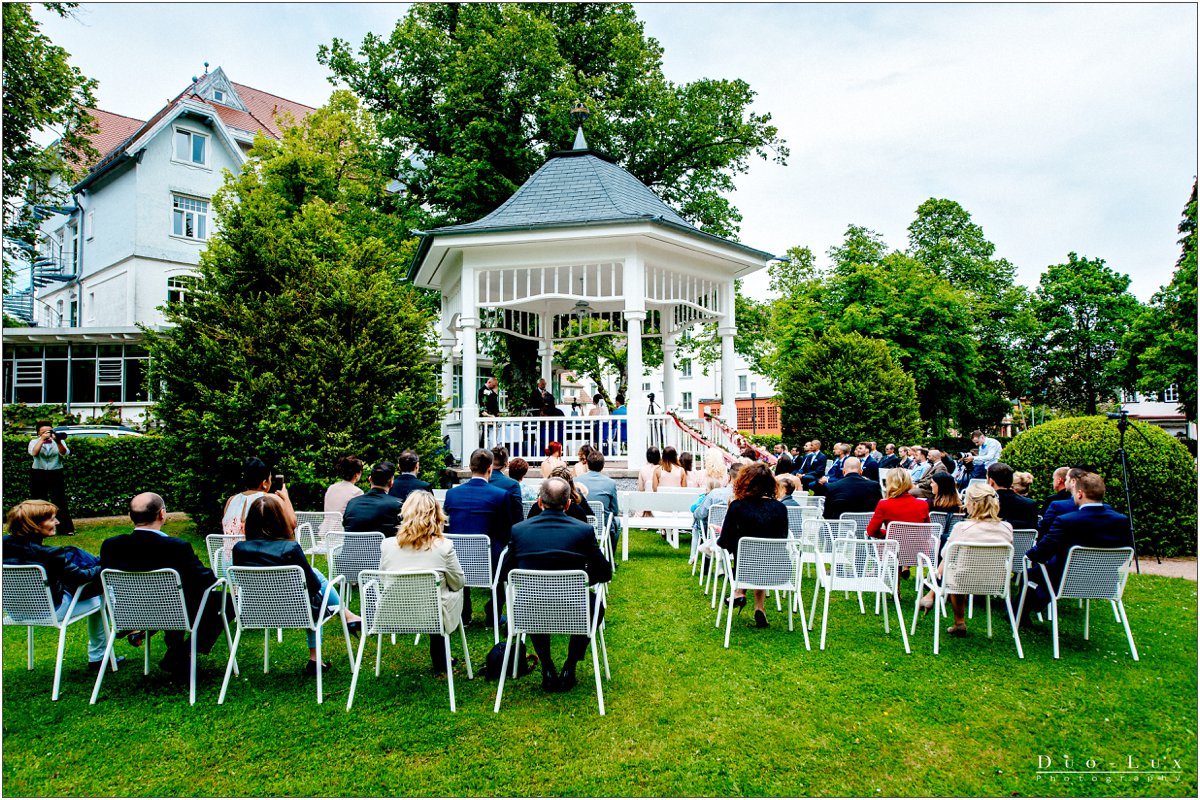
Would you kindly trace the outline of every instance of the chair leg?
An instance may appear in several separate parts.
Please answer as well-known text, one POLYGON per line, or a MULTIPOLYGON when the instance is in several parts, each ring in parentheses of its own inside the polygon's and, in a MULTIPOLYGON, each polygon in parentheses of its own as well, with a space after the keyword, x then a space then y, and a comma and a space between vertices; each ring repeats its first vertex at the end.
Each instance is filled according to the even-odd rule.
POLYGON ((195 628, 189 632, 190 646, 190 680, 189 699, 190 705, 194 705, 196 700, 197 649, 197 633, 199 620, 197 620, 197 624, 195 628))
MULTIPOLYGON (((900 630, 906 654, 911 654, 910 646, 902 614, 900 600, 898 592, 893 594, 893 599, 898 620, 897 626, 900 630)), ((887 610, 887 605, 884 601, 885 630, 886 630, 887 610)))
POLYGON ((1057 599, 1051 594, 1050 609, 1051 615, 1053 642, 1053 655, 1055 659, 1060 659, 1059 634, 1059 614, 1057 606, 1057 599))
POLYGON ((34 651, 33 636, 34 630, 33 626, 27 626, 27 670, 32 671, 34 667, 34 651))
POLYGON ((606 642, 604 636, 604 625, 601 624, 597 633, 601 648, 601 652, 605 669, 605 679, 611 680, 611 675, 607 651, 606 642))
MULTIPOLYGON (((68 627, 68 623, 65 619, 59 628, 59 632, 56 661, 55 672, 52 691, 52 701, 57 701, 59 694, 65 646, 66 632, 68 627)), ((107 659, 101 663, 101 672, 107 664, 107 659)))
MULTIPOLYGON (((361 673, 361 665, 366 643, 370 636, 368 632, 364 631, 359 643, 358 651, 352 672, 352 678, 346 710, 350 711, 352 707, 356 691, 357 683, 361 673)), ((381 641, 382 636, 378 634, 377 638, 381 641)), ((378 669, 375 675, 378 676, 378 669)))
POLYGON ((454 672, 452 662, 449 635, 443 635, 443 642, 445 653, 450 709, 452 713, 456 713, 456 709, 454 685, 454 672))
POLYGON ((726 619, 726 628, 724 644, 725 649, 728 649, 730 644, 730 636, 733 614, 733 602, 735 594, 735 588, 731 582, 730 588, 728 613, 726 619))
POLYGON ((375 676, 376 678, 380 677, 381 671, 381 660, 383 636, 380 633, 377 637, 377 642, 375 668, 375 676))
POLYGON ((777 613, 781 613, 782 611, 781 599, 779 590, 775 590, 775 596, 777 609, 777 613))
MULTIPOLYGON (((823 614, 820 647, 821 652, 825 649, 829 606, 829 602, 831 591, 830 584, 826 584, 824 598, 823 614)), ((830 582, 832 582, 832 573, 830 576, 830 582)))
POLYGON ((1134 642, 1129 624, 1127 611, 1124 606, 1122 601, 1116 601, 1119 608, 1121 619, 1126 633, 1132 656, 1134 661, 1139 661, 1139 657, 1134 642))
POLYGON ((983 599, 986 606, 987 628, 987 635, 990 640, 992 637, 992 624, 991 601, 991 596, 983 597, 983 599))
POLYGON ((809 635, 809 625, 805 615, 802 599, 799 596, 798 588, 794 599, 796 600, 795 605, 800 617, 800 624, 805 644, 806 650, 811 652, 811 643, 809 635))
POLYGON ((597 649, 596 634, 593 632, 590 648, 592 652, 593 662, 593 668, 595 679, 599 712, 600 716, 605 716, 605 711, 602 684, 600 672, 599 655, 597 649))
POLYGON ((499 628, 498 630, 500 612, 497 597, 496 586, 491 586, 492 599, 493 621, 494 644, 499 644, 499 628))
MULTIPOLYGON (((504 667, 501 671, 494 708, 494 713, 499 713, 506 678, 508 671, 506 658, 504 667)), ((514 650, 513 644, 514 638, 512 631, 510 629, 506 642, 506 656, 514 650)))
POLYGON ((937 593, 934 600, 934 610, 933 630, 934 634, 933 643, 933 654, 938 656, 940 648, 940 629, 941 615, 944 610, 943 602, 943 594, 937 593))
POLYGON ((1118 610, 1117 605, 1117 601, 1110 601, 1116 622, 1121 622, 1121 616, 1118 610))
MULTIPOLYGON (((236 659, 236 654, 242 633, 242 629, 239 623, 230 650, 230 655, 218 700, 218 706, 224 703, 230 679, 236 659)), ((269 630, 264 632, 269 638, 269 630)))
POLYGON ((1014 640, 1019 658, 1023 660, 1023 650, 1019 635, 1017 624, 1017 619, 1008 598, 1006 596, 1004 605, 1009 618, 1014 640))
POLYGON ((316 649, 316 667, 317 689, 317 700, 319 706, 323 703, 323 680, 322 641, 323 637, 321 634, 320 625, 317 626, 316 649))
POLYGON ((967 619, 973 619, 974 603, 974 595, 968 595, 968 608, 967 619))
POLYGON ((343 606, 339 615, 342 624, 344 641, 346 648, 349 662, 352 668, 355 668, 355 659, 351 643, 351 639, 348 628, 348 624, 346 619, 347 607, 343 606))
POLYGON ((465 628, 461 624, 457 627, 459 628, 462 641, 464 655, 464 659, 466 666, 468 679, 473 681, 473 669, 470 658, 465 628))
POLYGON ((1084 639, 1085 641, 1089 640, 1090 612, 1090 599, 1084 600, 1084 618, 1085 622, 1084 627, 1084 639))
MULTIPOLYGON (((114 636, 110 635, 101 667, 98 671, 97 677, 89 704, 93 705, 96 704, 105 672, 113 652, 115 640, 114 636)), ((143 644, 148 648, 149 644, 148 641, 143 644)))
POLYGON ((815 623, 815 617, 818 599, 820 593, 823 573, 822 574, 820 565, 815 565, 814 591, 808 618, 810 631, 815 623))
MULTIPOLYGON (((232 637, 228 623, 228 619, 225 613, 224 597, 222 597, 221 617, 227 644, 228 647, 232 648, 232 637)), ((239 666, 235 659, 233 666, 234 674, 240 677, 240 671, 239 666)))

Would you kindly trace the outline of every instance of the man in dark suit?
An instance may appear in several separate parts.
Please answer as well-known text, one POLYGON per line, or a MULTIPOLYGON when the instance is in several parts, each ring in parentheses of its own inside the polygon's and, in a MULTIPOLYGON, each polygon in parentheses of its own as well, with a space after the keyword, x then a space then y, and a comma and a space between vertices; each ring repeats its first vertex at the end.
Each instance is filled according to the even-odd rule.
POLYGON ((484 386, 479 393, 479 406, 481 415, 485 416, 498 417, 500 413, 499 408, 498 382, 495 377, 489 377, 486 381, 484 386))
POLYGON ((1039 612, 1049 604, 1050 590, 1037 564, 1044 564, 1054 589, 1059 587, 1070 547, 1077 546, 1115 548, 1132 546, 1132 536, 1129 518, 1113 510, 1103 503, 1105 485, 1102 477, 1094 473, 1084 473, 1073 482, 1074 503, 1078 506, 1076 511, 1057 515, 1047 533, 1026 553, 1033 565, 1027 571, 1027 579, 1037 587, 1030 585, 1026 591, 1022 623, 1028 622, 1028 616, 1039 612))
POLYGON ((1051 504, 1058 501, 1071 499, 1071 494, 1067 487, 1067 483, 1070 467, 1059 467, 1054 472, 1052 478, 1052 482, 1054 493, 1046 497, 1042 505, 1042 513, 1044 514, 1051 504))
POLYGON ((844 477, 828 484, 824 512, 825 519, 838 519, 843 512, 873 512, 877 504, 882 498, 882 491, 878 480, 872 481, 863 477, 861 464, 857 457, 851 456, 844 459, 842 467, 844 477))
MULTIPOLYGON (((540 514, 513 527, 510 550, 502 571, 500 585, 507 582, 509 572, 514 568, 541 570, 585 570, 590 585, 607 582, 612 576, 611 564, 605 559, 597 543, 592 527, 564 514, 570 502, 570 487, 562 478, 550 478, 543 481, 539 496, 540 514)), ((589 641, 586 635, 572 635, 561 674, 556 671, 550 648, 550 636, 546 634, 530 634, 530 639, 542 665, 542 688, 547 691, 567 691, 576 685, 575 669, 578 662, 584 657, 589 641)), ((595 599, 592 595, 590 609, 595 612, 595 599)))
POLYGON ((988 483, 996 492, 999 499, 999 515, 1002 520, 1009 523, 1015 529, 1036 529, 1038 518, 1036 503, 1031 499, 1017 494, 1012 489, 1014 471, 1011 466, 999 461, 988 466, 986 471, 988 483))
POLYGON ((808 453, 801 461, 798 471, 803 489, 820 490, 819 480, 825 475, 828 464, 828 456, 821 451, 821 441, 813 440, 805 446, 808 453))
POLYGON ((529 398, 528 407, 535 414, 539 412, 548 403, 553 402, 553 398, 546 388, 546 382, 544 378, 539 378, 535 389, 529 398))
POLYGON ((882 458, 879 463, 880 469, 890 469, 900 467, 900 460, 896 453, 896 448, 895 444, 890 443, 885 445, 885 450, 882 458))
POLYGON ((1049 504, 1043 513, 1042 519, 1038 527, 1040 536, 1046 535, 1055 519, 1059 516, 1070 513, 1074 513, 1077 509, 1074 497, 1075 484, 1078 479, 1093 472, 1090 468, 1078 466, 1069 469, 1065 486, 1068 495, 1066 499, 1057 500, 1049 504))
POLYGON ((394 536, 398 530, 401 501, 389 494, 392 487, 395 474, 395 466, 389 462, 381 461, 373 467, 370 477, 371 488, 368 492, 349 501, 343 515, 343 527, 346 532, 380 532, 387 538, 394 536))
POLYGON ((864 478, 878 482, 879 474, 879 465, 878 461, 870 457, 871 448, 869 443, 861 442, 855 447, 854 454, 859 460, 862 467, 862 474, 864 478))
MULTIPOLYGON (((194 620, 205 592, 217 580, 213 571, 203 565, 187 541, 166 535, 161 529, 166 520, 165 503, 158 494, 147 492, 135 496, 131 501, 130 516, 135 528, 131 533, 118 535, 105 540, 101 545, 100 562, 104 568, 138 572, 167 568, 174 569, 179 575, 189 616, 194 620)), ((220 618, 220 606, 223 596, 219 593, 210 597, 197 630, 197 652, 208 654, 223 628, 220 618)), ((166 672, 187 673, 190 663, 190 646, 183 631, 167 631, 163 634, 167 652, 159 664, 166 672)), ((228 603, 226 611, 229 620, 234 616, 232 605, 228 603)))
POLYGON ((521 490, 520 484, 502 472, 508 465, 508 452, 504 446, 495 446, 491 451, 493 460, 491 473, 488 480, 490 485, 498 487, 507 492, 509 496, 510 518, 514 524, 523 520, 523 510, 521 490))
MULTIPOLYGON (((458 534, 484 534, 490 538, 493 566, 498 562, 500 553, 509 543, 513 522, 510 494, 505 490, 488 482, 493 470, 493 456, 490 450, 479 448, 471 454, 468 464, 472 474, 471 479, 448 490, 444 504, 444 509, 449 518, 448 532, 458 534)), ((469 624, 472 612, 470 589, 465 587, 462 614, 463 624, 469 624)), ((490 594, 484 616, 486 625, 492 621, 490 594)))
POLYGON ((398 500, 402 504, 413 491, 432 491, 431 485, 418 477, 419 469, 419 456, 415 451, 405 450, 400 456, 396 465, 399 472, 395 477, 387 493, 398 500))

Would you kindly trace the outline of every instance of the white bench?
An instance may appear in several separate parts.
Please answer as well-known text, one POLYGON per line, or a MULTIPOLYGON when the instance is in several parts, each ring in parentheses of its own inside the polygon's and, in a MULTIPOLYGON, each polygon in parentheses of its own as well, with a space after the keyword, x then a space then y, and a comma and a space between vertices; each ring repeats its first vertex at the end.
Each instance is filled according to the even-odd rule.
POLYGON ((679 530, 692 530, 694 519, 691 508, 700 495, 700 490, 694 489, 690 491, 658 492, 618 491, 618 502, 626 518, 622 527, 622 561, 628 561, 628 531, 631 526, 666 530, 668 543, 675 549, 679 549, 679 530), (651 512, 653 516, 643 521, 635 519, 644 511, 651 512))

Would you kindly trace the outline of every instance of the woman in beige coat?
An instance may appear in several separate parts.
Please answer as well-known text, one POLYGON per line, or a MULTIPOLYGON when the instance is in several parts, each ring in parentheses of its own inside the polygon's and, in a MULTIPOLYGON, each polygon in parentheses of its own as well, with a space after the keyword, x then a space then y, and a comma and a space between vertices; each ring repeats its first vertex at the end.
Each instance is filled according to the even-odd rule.
MULTIPOLYGON (((466 578, 452 543, 442 533, 446 518, 442 509, 432 493, 417 490, 410 494, 401 508, 401 523, 395 537, 385 540, 381 546, 380 570, 403 572, 435 571, 439 579, 442 618, 447 634, 451 633, 460 625, 463 601, 463 589, 466 578)), ((445 643, 442 635, 429 636, 433 673, 444 674, 447 668, 445 643)))
MULTIPOLYGON (((1013 544, 1013 527, 999 518, 999 499, 995 489, 985 484, 971 484, 966 491, 966 505, 967 519, 957 523, 951 531, 946 543, 963 542, 977 544, 1013 544)), ((959 637, 966 636, 965 613, 968 598, 962 595, 950 595, 955 620, 954 625, 947 630, 948 635, 959 637)), ((933 607, 934 596, 931 591, 920 602, 921 608, 927 611, 933 607)), ((939 578, 943 575, 945 564, 944 560, 937 570, 939 578)))

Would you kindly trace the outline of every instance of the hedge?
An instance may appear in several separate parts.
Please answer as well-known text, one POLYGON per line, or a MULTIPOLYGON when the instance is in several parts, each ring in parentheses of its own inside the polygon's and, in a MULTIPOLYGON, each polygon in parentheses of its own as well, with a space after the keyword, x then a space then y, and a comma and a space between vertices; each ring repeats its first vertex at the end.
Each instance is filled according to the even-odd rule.
MULTIPOLYGON (((1133 421, 1124 441, 1130 466, 1131 494, 1139 555, 1179 556, 1196 554, 1197 509, 1197 478, 1196 463, 1184 445, 1158 427, 1133 421)), ((1032 473, 1034 480, 1030 495, 1039 500, 1053 492, 1052 471, 1061 466, 1085 465, 1097 469, 1104 478, 1107 488, 1105 501, 1123 514, 1127 511, 1120 464, 1116 461, 1119 438, 1117 425, 1103 416, 1059 419, 1039 425, 1015 437, 1002 453, 1001 460, 1018 470, 1032 473)))
MULTIPOLYGON (((67 440, 72 454, 66 459, 65 475, 70 515, 75 518, 97 516, 128 515, 130 499, 136 494, 145 491, 155 491, 163 496, 168 508, 178 508, 177 498, 173 495, 165 462, 165 443, 157 436, 123 436, 119 437, 75 437, 67 440)), ((3 506, 5 512, 29 496, 29 474, 32 462, 27 450, 30 437, 4 435, 3 506)))

